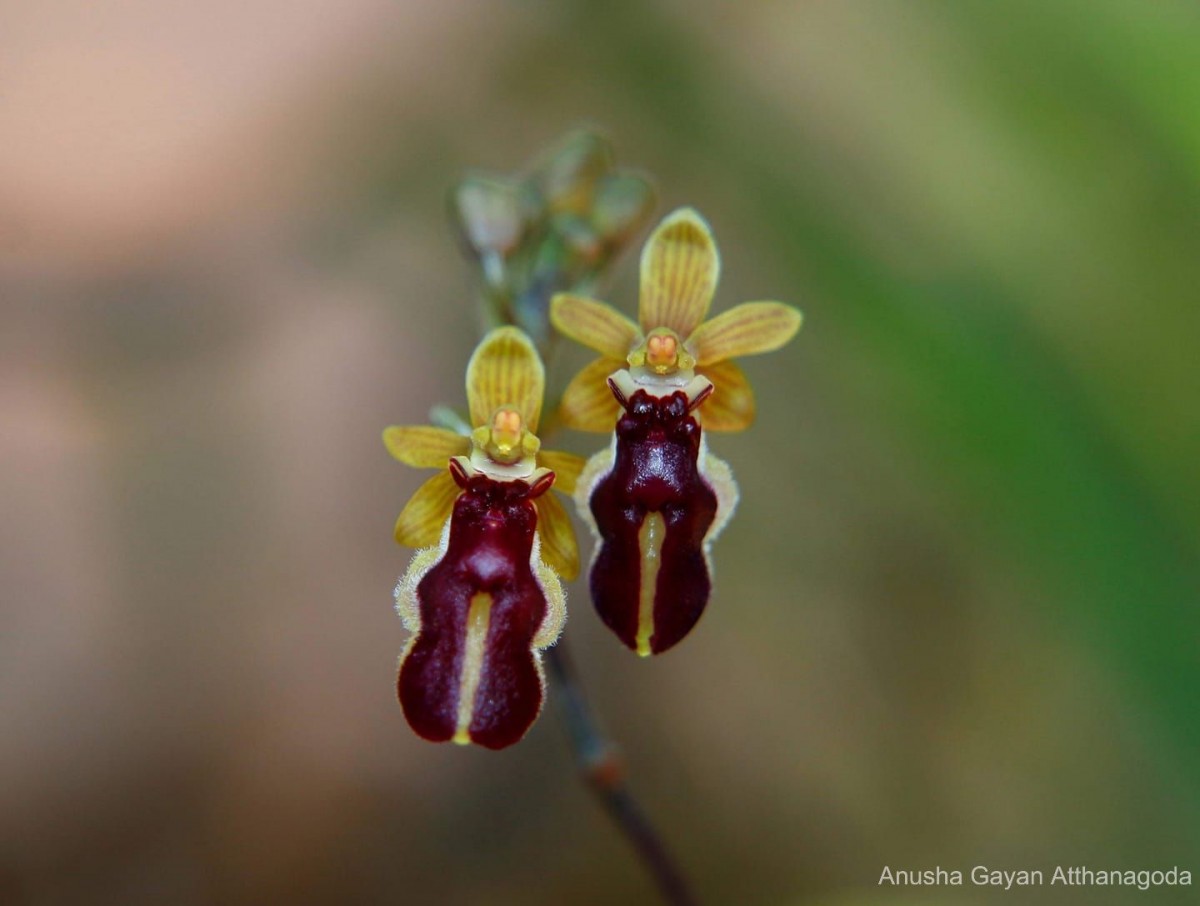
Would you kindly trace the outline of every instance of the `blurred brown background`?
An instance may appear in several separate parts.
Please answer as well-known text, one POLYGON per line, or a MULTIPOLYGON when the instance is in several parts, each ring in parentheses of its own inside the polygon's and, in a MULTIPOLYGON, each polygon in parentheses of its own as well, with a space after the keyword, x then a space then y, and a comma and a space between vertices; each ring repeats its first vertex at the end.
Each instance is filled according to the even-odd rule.
MULTIPOLYGON (((1197 614, 1200 279, 1200 9, 1186 1, 745 3, 213 2, 0 2, 0 903, 654 903, 648 881, 573 774, 561 727, 549 709, 523 744, 500 754, 424 744, 408 731, 393 696, 393 669, 403 638, 390 593, 409 556, 390 539, 393 517, 423 476, 388 459, 378 436, 384 424, 423 421, 431 402, 462 403, 462 369, 477 336, 472 283, 445 222, 445 189, 471 166, 508 171, 581 121, 605 128, 626 164, 656 175, 665 210, 693 203, 711 220, 725 257, 717 310, 749 298, 781 298, 805 309, 806 328, 786 351, 745 364, 760 393, 760 424, 712 443, 741 479, 743 505, 717 548, 718 589, 708 615, 688 643, 652 663, 633 658, 601 629, 578 585, 566 633, 609 729, 625 746, 635 786, 709 904, 1062 902, 1062 890, 903 892, 876 887, 881 867, 1200 868, 1200 618, 1197 614)), ((630 255, 607 296, 632 312, 635 283, 630 255)), ((1087 902, 1123 903, 1136 893, 1093 889, 1087 902)), ((1144 893, 1145 902, 1191 902, 1187 891, 1144 893)), ((601 440, 566 435, 555 442, 589 453, 601 440)), ((559 387, 584 355, 552 363, 559 387)))

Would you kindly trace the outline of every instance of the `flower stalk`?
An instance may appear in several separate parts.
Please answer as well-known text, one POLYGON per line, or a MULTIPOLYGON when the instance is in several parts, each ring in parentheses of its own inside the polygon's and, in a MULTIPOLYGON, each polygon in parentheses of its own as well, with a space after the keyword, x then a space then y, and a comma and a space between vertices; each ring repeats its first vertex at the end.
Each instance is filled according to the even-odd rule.
POLYGON ((618 747, 601 731, 567 646, 562 641, 546 652, 546 662, 552 681, 552 697, 560 710, 580 775, 608 813, 655 882, 665 902, 673 906, 696 906, 697 902, 684 875, 662 838, 638 801, 627 781, 625 762, 618 747))
POLYGON ((517 177, 469 176, 451 192, 451 212, 463 244, 477 266, 485 335, 472 356, 466 372, 467 416, 436 406, 428 426, 392 426, 383 433, 388 451, 407 466, 438 469, 405 506, 396 523, 396 541, 419 549, 396 590, 397 608, 411 635, 401 657, 397 692, 411 727, 426 740, 504 748, 519 741, 538 717, 545 697, 544 656, 579 771, 634 848, 667 902, 679 906, 695 903, 685 878, 629 788, 620 751, 601 731, 569 652, 557 638, 566 615, 562 582, 574 579, 581 567, 574 527, 552 490, 571 496, 597 542, 587 583, 597 614, 622 643, 643 657, 662 653, 682 642, 703 615, 712 591, 711 546, 737 506, 738 490, 728 465, 708 451, 707 432, 744 431, 756 416, 752 386, 732 358, 774 351, 789 342, 802 324, 799 310, 777 301, 747 302, 708 318, 721 270, 718 249, 708 223, 692 208, 680 208, 661 221, 642 249, 637 321, 587 295, 651 213, 654 192, 646 178, 616 169, 609 143, 592 133, 580 131, 517 177), (589 459, 545 449, 538 434, 546 384, 542 360, 560 334, 601 354, 569 383, 542 430, 558 426, 610 434, 612 442, 589 459))
MULTIPOLYGON (((569 135, 520 178, 469 177, 452 192, 452 216, 468 250, 478 263, 486 324, 511 324, 525 329, 545 356, 556 337, 550 326, 550 299, 558 292, 585 293, 591 291, 626 244, 646 223, 654 205, 654 190, 647 179, 614 169, 612 149, 602 137, 588 131, 569 135)), ((543 651, 552 699, 564 725, 578 773, 622 833, 670 906, 694 906, 696 902, 685 876, 629 785, 625 762, 617 745, 602 731, 565 639, 543 651)))

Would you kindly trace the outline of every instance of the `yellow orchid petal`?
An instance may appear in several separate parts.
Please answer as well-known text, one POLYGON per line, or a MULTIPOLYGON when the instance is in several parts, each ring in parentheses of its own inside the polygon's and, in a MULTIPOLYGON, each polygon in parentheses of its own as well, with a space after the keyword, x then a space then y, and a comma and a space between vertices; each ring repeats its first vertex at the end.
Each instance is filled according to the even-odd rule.
POLYGON ((452 431, 432 426, 390 426, 383 431, 383 440, 390 454, 399 461, 418 468, 445 468, 451 456, 466 454, 470 447, 470 439, 452 431))
POLYGON ((614 429, 621 410, 606 382, 609 375, 625 366, 624 362, 616 359, 602 358, 594 361, 579 372, 572 380, 564 392, 559 411, 560 418, 565 425, 576 430, 607 433, 614 429))
POLYGON ((731 432, 745 430, 753 423, 755 415, 755 402, 753 390, 743 371, 734 362, 725 361, 702 368, 700 372, 714 384, 714 390, 710 397, 702 403, 697 411, 701 425, 705 430, 731 432))
POLYGON ((573 526, 565 509, 555 496, 548 492, 536 498, 534 502, 538 513, 537 530, 541 539, 541 555, 546 564, 568 582, 578 575, 580 563, 578 549, 573 526))
POLYGON ((639 320, 645 333, 659 326, 669 328, 686 338, 702 322, 708 311, 719 275, 719 255, 708 225, 693 208, 681 208, 665 218, 652 234, 643 250, 641 261, 639 320))
POLYGON ((606 303, 566 293, 557 293, 551 301, 551 320, 560 333, 610 358, 623 359, 640 340, 641 332, 634 322, 606 303))
POLYGON ((454 502, 461 491, 448 471, 442 471, 421 485, 406 505, 397 520, 395 527, 395 537, 398 543, 413 547, 427 547, 438 543, 445 523, 451 514, 454 502))
POLYGON ((703 366, 734 357, 768 352, 783 346, 796 334, 802 324, 802 315, 796 308, 777 302, 748 302, 737 306, 700 325, 686 342, 696 356, 698 364, 703 366))
POLYGON ((525 429, 535 433, 539 421, 544 389, 544 369, 537 351, 525 333, 514 327, 507 326, 494 329, 488 333, 473 354, 467 368, 466 386, 472 426, 490 425, 494 412, 501 406, 510 405, 515 407, 525 421, 525 429))
POLYGON ((574 493, 578 477, 586 461, 583 457, 563 451, 549 451, 543 450, 538 453, 538 464, 554 471, 556 477, 553 488, 571 496, 574 493))

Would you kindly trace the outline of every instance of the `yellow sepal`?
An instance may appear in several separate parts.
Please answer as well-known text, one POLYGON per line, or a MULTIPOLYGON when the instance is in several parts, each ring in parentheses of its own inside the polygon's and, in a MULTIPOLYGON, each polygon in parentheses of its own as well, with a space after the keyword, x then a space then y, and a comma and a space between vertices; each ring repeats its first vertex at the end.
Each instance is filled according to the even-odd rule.
POLYGON ((606 433, 613 431, 622 409, 607 385, 607 377, 626 366, 622 360, 602 358, 594 361, 579 372, 572 380, 564 392, 559 411, 560 418, 565 425, 576 430, 606 433))
POLYGON ((769 352, 779 348, 788 342, 798 331, 802 322, 802 315, 797 309, 779 302, 747 302, 739 305, 702 324, 687 338, 686 345, 694 352, 700 367, 735 357, 769 352))
POLYGON ((439 541, 445 523, 451 514, 454 502, 461 491, 448 471, 442 471, 421 485, 403 509, 395 525, 395 537, 398 543, 417 548, 432 546, 439 541))
POLYGON ((733 432, 745 430, 753 423, 755 416, 755 400, 753 390, 743 371, 734 362, 725 361, 702 368, 702 374, 715 385, 712 395, 700 405, 697 411, 700 423, 705 430, 724 432, 733 432))
POLYGON ((585 458, 568 452, 547 450, 539 452, 537 460, 540 465, 550 469, 556 474, 554 488, 568 495, 574 494, 578 478, 585 464, 585 458))
POLYGON ((546 564, 568 582, 573 580, 579 573, 579 554, 573 527, 565 509, 555 496, 548 492, 534 500, 538 515, 537 530, 541 539, 541 555, 546 564))
POLYGON ((449 430, 431 426, 390 426, 383 431, 383 440, 390 454, 402 463, 419 468, 445 468, 450 457, 464 454, 470 450, 470 439, 449 430))
POLYGON ((472 427, 489 425, 496 410, 503 406, 513 406, 520 415, 527 431, 536 432, 541 410, 544 387, 544 370, 538 353, 529 338, 518 328, 507 326, 494 329, 488 333, 472 355, 466 374, 466 387, 472 427))
POLYGON ((608 304, 584 297, 559 292, 553 297, 550 310, 552 323, 560 333, 610 358, 623 359, 641 339, 641 332, 636 324, 608 304))
POLYGON ((664 219, 648 240, 641 257, 639 320, 644 333, 660 326, 670 328, 683 338, 689 336, 704 319, 711 303, 719 275, 719 255, 708 224, 693 208, 681 208, 664 219))

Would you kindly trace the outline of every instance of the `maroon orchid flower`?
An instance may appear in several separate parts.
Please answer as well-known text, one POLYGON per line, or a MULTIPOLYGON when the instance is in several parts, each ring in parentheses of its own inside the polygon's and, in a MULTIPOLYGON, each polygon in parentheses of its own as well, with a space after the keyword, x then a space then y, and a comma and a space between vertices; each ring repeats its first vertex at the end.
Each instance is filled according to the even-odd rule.
POLYGON ((565 423, 580 430, 615 431, 612 447, 590 459, 579 481, 576 500, 581 515, 590 523, 599 544, 588 576, 597 613, 625 644, 642 655, 661 653, 678 643, 700 619, 711 593, 710 547, 737 505, 737 489, 727 465, 707 451, 702 429, 737 431, 748 427, 754 416, 754 395, 744 374, 729 358, 779 349, 800 329, 801 313, 779 302, 749 302, 705 322, 719 274, 719 256, 708 226, 696 212, 685 207, 668 216, 651 235, 642 254, 639 325, 604 303, 561 293, 553 299, 550 316, 559 331, 603 354, 569 384, 560 410, 565 423))
POLYGON ((384 441, 395 457, 410 465, 443 469, 419 489, 397 520, 396 537, 401 543, 421 547, 396 589, 397 608, 411 636, 400 659, 398 694, 410 726, 425 739, 503 748, 520 740, 539 714, 545 694, 539 650, 556 642, 565 618, 564 594, 558 573, 569 579, 578 572, 578 551, 568 515, 548 490, 572 491, 583 460, 570 454, 542 451, 535 432, 542 404, 545 373, 529 337, 516 328, 504 327, 489 332, 475 352, 467 368, 467 389, 473 432, 469 437, 429 426, 391 427, 384 432, 384 441))

